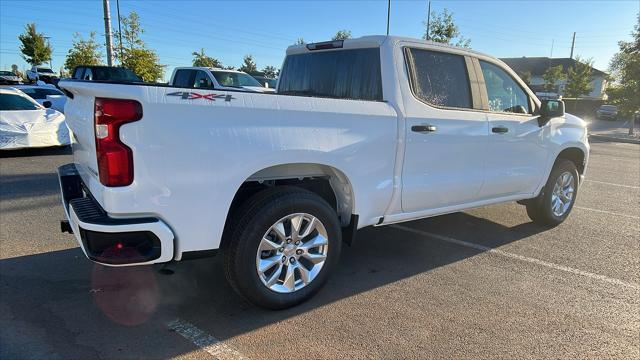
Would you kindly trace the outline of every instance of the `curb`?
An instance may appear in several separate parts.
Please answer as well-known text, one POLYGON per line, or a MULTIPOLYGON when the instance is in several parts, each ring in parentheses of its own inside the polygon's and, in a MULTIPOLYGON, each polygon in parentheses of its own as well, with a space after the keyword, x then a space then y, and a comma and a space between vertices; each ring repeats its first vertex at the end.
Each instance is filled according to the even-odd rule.
POLYGON ((640 144, 640 139, 630 139, 614 137, 610 136, 593 134, 589 134, 589 138, 591 139, 598 140, 602 140, 612 142, 628 143, 635 144, 640 144))

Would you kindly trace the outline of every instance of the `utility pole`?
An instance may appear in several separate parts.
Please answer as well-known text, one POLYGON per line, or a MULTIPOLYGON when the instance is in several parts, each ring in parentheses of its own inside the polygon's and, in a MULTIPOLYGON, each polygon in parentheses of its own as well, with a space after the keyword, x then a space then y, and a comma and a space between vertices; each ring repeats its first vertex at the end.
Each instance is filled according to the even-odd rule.
POLYGON ((426 35, 426 40, 430 40, 430 16, 431 10, 430 12, 431 5, 431 1, 429 1, 428 4, 427 24, 426 35))
MULTIPOLYGON (((50 38, 52 37, 46 36, 43 37, 47 40, 47 44, 50 49, 50 38)), ((52 54, 49 59, 49 65, 51 69, 53 69, 52 64, 52 54)))
POLYGON ((388 37, 389 33, 390 17, 390 4, 391 0, 388 0, 388 5, 387 22, 387 29, 386 34, 388 37))
POLYGON ((554 43, 554 39, 552 39, 551 50, 550 54, 550 58, 554 57, 553 56, 554 43))
POLYGON ((109 0, 103 0, 103 6, 105 26, 106 49, 107 51, 107 62, 108 66, 112 66, 113 59, 112 38, 110 21, 110 17, 109 0))
POLYGON ((573 59, 573 57, 575 42, 576 32, 573 32, 573 35, 571 48, 570 59, 573 59))
POLYGON ((118 28, 119 32, 118 35, 119 39, 120 57, 120 65, 124 59, 123 48, 122 37, 121 22, 120 9, 119 4, 119 0, 116 0, 117 8, 118 24, 118 28))

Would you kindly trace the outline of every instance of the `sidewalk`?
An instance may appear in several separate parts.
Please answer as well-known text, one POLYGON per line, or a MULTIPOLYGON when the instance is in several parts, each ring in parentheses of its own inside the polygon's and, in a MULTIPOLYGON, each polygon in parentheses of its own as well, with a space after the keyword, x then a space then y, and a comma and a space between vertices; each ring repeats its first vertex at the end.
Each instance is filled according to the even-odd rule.
POLYGON ((636 123, 634 135, 629 135, 629 121, 616 121, 594 120, 589 123, 589 138, 596 140, 619 142, 640 144, 640 125, 636 123))

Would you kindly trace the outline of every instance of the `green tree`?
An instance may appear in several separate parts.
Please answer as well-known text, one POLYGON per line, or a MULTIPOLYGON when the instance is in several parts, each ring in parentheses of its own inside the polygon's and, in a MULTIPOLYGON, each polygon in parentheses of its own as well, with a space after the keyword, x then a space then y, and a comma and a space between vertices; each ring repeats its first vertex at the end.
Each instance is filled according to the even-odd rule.
POLYGON ((426 28, 422 39, 424 39, 440 43, 444 43, 461 47, 469 48, 471 41, 463 37, 460 32, 458 26, 454 24, 453 13, 450 12, 445 8, 441 14, 434 11, 431 12, 429 23, 423 22, 426 28))
POLYGON ((25 32, 17 37, 21 41, 20 49, 23 59, 28 63, 32 65, 39 65, 51 59, 52 49, 46 40, 43 33, 38 33, 36 27, 35 23, 30 23, 25 26, 25 32))
POLYGON ((342 40, 349 39, 353 36, 352 35, 350 30, 343 29, 336 32, 336 33, 332 38, 332 40, 342 40))
POLYGON ((584 60, 577 55, 574 64, 568 69, 567 76, 567 82, 565 86, 564 93, 565 96, 571 98, 576 98, 580 96, 588 94, 592 89, 591 83, 592 79, 592 70, 593 60, 590 59, 584 60))
POLYGON ((279 74, 279 70, 273 66, 267 66, 261 71, 263 72, 265 77, 271 79, 272 79, 276 78, 279 74))
POLYGON ((300 37, 296 40, 295 45, 303 45, 307 43, 305 41, 304 38, 300 37))
POLYGON ((252 55, 245 55, 243 59, 243 63, 239 68, 238 70, 241 71, 245 72, 249 74, 256 73, 257 71, 257 66, 253 60, 253 59, 252 55))
POLYGON ((542 77, 544 81, 544 87, 545 91, 550 92, 557 92, 557 82, 565 79, 566 75, 564 74, 562 65, 558 65, 556 66, 547 68, 542 77))
POLYGON ((221 68, 223 65, 218 59, 205 55, 203 47, 200 52, 192 52, 193 58, 193 66, 200 67, 204 67, 221 68))
POLYGON ((234 70, 237 68, 234 66, 228 65, 230 66, 224 66, 223 69, 228 70, 234 70))
POLYGON ((615 54, 610 63, 610 69, 611 75, 614 81, 613 86, 606 91, 611 102, 617 105, 621 114, 628 116, 640 110, 640 12, 638 15, 638 22, 635 26, 632 35, 633 39, 629 42, 621 41, 618 43, 619 47, 619 52, 615 54))
POLYGON ((102 65, 102 54, 100 51, 101 45, 95 41, 95 32, 91 32, 87 40, 83 39, 79 33, 74 33, 74 38, 72 42, 72 46, 69 50, 65 60, 64 66, 70 73, 76 66, 83 65, 102 65))
POLYGON ((156 52, 148 48, 141 36, 145 31, 140 25, 139 17, 136 12, 132 12, 127 16, 121 17, 122 33, 122 43, 120 43, 120 35, 118 31, 115 36, 118 46, 115 53, 122 66, 131 70, 139 76, 145 81, 156 81, 163 78, 164 66, 159 63, 159 58, 156 52), (122 54, 118 50, 122 47, 122 54))

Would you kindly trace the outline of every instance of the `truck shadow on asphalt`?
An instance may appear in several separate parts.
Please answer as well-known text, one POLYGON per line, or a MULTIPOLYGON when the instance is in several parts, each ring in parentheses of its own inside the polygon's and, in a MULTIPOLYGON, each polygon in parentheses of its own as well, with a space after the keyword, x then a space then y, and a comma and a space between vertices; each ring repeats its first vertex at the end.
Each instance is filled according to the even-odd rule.
MULTIPOLYGON (((281 311, 269 311, 255 307, 236 295, 226 281, 222 269, 222 256, 178 263, 174 275, 160 275, 157 267, 110 268, 90 263, 78 248, 0 260, 1 288, 0 314, 5 330, 13 325, 4 324, 8 318, 19 319, 24 331, 43 329, 57 329, 39 334, 44 350, 67 346, 63 353, 71 357, 95 357, 95 349, 110 349, 100 357, 124 355, 136 357, 165 358, 181 354, 194 346, 167 330, 167 323, 178 318, 188 321, 222 341, 342 300, 384 286, 478 255, 483 251, 453 244, 392 227, 364 228, 358 232, 355 247, 344 246, 339 266, 326 285, 313 299, 299 306, 281 311), (176 341, 150 349, 136 349, 136 338, 154 336, 159 330, 176 341), (83 334, 88 329, 99 342, 89 346, 82 345, 83 334)), ((545 229, 529 222, 509 227, 465 213, 456 213, 404 224, 409 227, 478 243, 493 248, 526 238, 545 229)), ((8 331, 4 330, 1 338, 6 344, 8 331)))
POLYGON ((0 178, 0 186, 3 190, 0 194, 0 200, 11 200, 29 197, 30 198, 35 198, 43 196, 59 195, 60 192, 58 182, 58 175, 54 172, 49 173, 41 173, 19 174, 2 175, 0 178))

